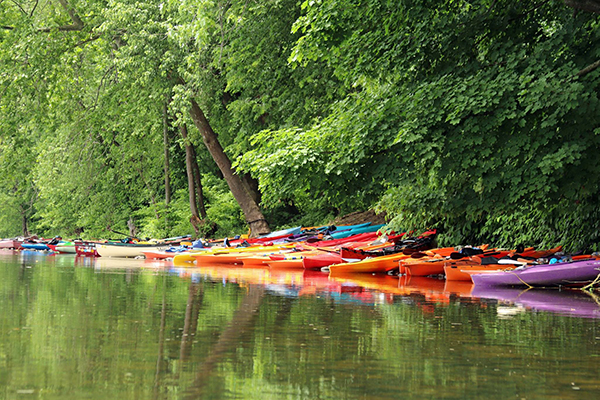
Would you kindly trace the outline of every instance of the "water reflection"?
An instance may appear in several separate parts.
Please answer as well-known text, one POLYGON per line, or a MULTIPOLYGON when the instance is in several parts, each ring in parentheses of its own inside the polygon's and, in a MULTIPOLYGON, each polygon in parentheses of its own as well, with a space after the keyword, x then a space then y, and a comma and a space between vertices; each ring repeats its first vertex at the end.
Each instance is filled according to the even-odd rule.
POLYGON ((472 292, 472 296, 486 298, 496 299, 504 303, 531 310, 540 311, 547 311, 560 314, 588 318, 600 318, 600 299, 597 294, 585 291, 575 290, 541 289, 535 289, 495 288, 485 288, 485 290, 475 287, 472 292))
POLYGON ((262 399, 467 398, 574 398, 599 392, 600 327, 594 298, 582 293, 537 291, 478 293, 472 285, 429 278, 413 278, 372 275, 339 275, 334 278, 319 272, 228 267, 176 268, 164 261, 66 258, 20 254, 0 258, 0 398, 14 399, 26 395, 47 399, 135 399, 258 398, 262 399), (560 310, 540 308, 552 302, 568 306, 560 310), (503 319, 510 310, 521 310, 503 319))
POLYGON ((131 273, 131 271, 151 270, 156 272, 167 273, 190 279, 196 283, 207 279, 224 284, 261 285, 267 293, 277 296, 296 298, 304 296, 323 296, 340 303, 358 303, 369 305, 387 303, 392 305, 395 297, 413 300, 424 308, 431 308, 433 304, 438 306, 447 305, 460 299, 487 307, 489 300, 496 300, 503 305, 502 312, 508 314, 524 309, 553 312, 558 314, 589 318, 600 318, 600 301, 597 295, 577 290, 535 289, 528 290, 509 288, 475 287, 472 283, 464 281, 446 281, 442 279, 428 277, 392 276, 377 274, 359 274, 341 273, 331 277, 325 272, 293 269, 253 268, 237 266, 206 266, 195 268, 175 268, 170 261, 109 258, 97 258, 77 257, 73 265, 93 267, 96 271, 106 273, 131 273))

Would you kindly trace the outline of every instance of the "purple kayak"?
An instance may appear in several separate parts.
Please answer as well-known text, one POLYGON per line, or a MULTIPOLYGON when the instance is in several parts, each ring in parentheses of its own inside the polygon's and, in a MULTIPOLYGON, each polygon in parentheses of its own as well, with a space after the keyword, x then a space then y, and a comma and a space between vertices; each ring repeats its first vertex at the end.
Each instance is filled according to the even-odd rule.
POLYGON ((539 311, 546 311, 563 315, 573 316, 587 318, 600 318, 600 304, 595 300, 594 295, 585 291, 575 290, 524 289, 520 288, 500 287, 482 287, 478 286, 473 288, 472 296, 481 298, 496 299, 500 301, 522 306, 528 309, 539 311))
POLYGON ((551 264, 537 265, 521 267, 508 271, 497 271, 485 273, 475 274, 471 276, 475 286, 571 286, 582 285, 590 282, 597 278, 600 273, 600 260, 596 259, 588 259, 579 261, 551 264))

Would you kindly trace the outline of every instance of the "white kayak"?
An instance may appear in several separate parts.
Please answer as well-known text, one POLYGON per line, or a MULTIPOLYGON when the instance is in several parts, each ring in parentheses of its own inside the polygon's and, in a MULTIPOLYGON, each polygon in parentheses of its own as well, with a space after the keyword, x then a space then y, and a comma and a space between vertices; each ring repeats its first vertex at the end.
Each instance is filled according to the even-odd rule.
POLYGON ((101 257, 144 257, 144 251, 150 251, 155 252, 167 250, 171 245, 142 244, 118 243, 105 243, 101 244, 96 244, 96 250, 101 257))

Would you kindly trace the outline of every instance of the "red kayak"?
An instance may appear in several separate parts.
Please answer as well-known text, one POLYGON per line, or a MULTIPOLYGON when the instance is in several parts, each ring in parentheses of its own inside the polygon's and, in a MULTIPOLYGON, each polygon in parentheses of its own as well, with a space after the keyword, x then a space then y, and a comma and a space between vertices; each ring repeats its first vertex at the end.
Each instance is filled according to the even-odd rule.
POLYGON ((329 266, 333 264, 337 264, 343 262, 342 256, 338 253, 327 252, 323 251, 322 253, 316 255, 308 256, 303 259, 303 265, 305 269, 310 270, 320 270, 321 268, 329 266))

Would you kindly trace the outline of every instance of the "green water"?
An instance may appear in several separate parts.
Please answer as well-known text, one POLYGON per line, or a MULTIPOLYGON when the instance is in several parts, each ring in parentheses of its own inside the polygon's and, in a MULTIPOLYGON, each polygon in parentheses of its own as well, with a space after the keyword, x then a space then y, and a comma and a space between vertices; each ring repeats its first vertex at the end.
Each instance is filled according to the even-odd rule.
POLYGON ((17 254, 5 253, 0 254, 0 399, 393 399, 408 398, 563 399, 596 398, 600 395, 600 322, 599 306, 578 294, 573 298, 590 309, 582 318, 573 311, 549 312, 502 301, 469 297, 464 290, 452 292, 440 281, 426 280, 408 285, 393 277, 335 280, 299 272, 282 272, 205 269, 195 270, 176 269, 165 263, 131 260, 117 261, 81 259, 66 255, 17 254))

